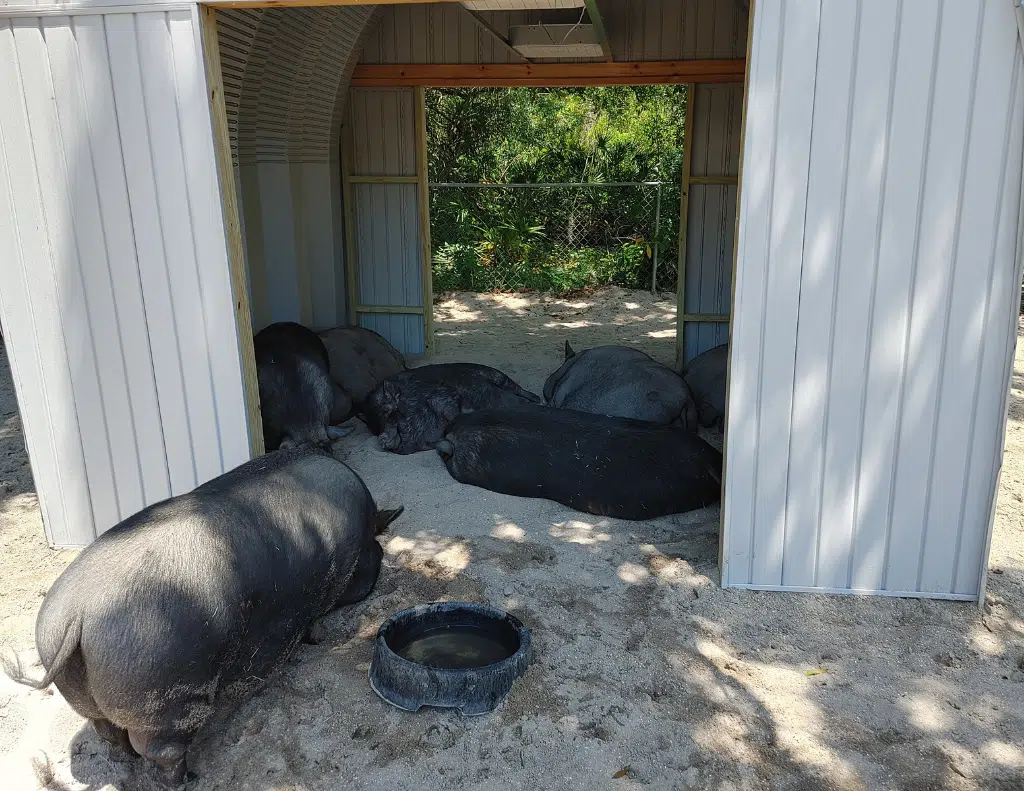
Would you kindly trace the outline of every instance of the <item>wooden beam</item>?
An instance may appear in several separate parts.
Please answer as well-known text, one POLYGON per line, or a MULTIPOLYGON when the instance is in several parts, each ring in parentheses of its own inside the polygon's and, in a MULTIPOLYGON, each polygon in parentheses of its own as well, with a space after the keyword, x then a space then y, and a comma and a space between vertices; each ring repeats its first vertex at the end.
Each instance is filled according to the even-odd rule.
POLYGON ((355 307, 355 313, 360 314, 379 314, 412 315, 420 315, 424 314, 424 308, 419 306, 370 305, 364 305, 360 304, 355 307))
POLYGON ((690 185, 738 185, 738 176, 690 176, 690 185))
POLYGON ((475 21, 475 23, 506 49, 512 56, 522 62, 529 63, 533 61, 523 55, 513 47, 509 40, 491 25, 477 12, 461 4, 458 7, 475 21))
POLYGON ((597 0, 585 0, 585 6, 589 18, 602 49, 606 61, 611 63, 614 59, 607 33, 598 7, 597 0))
POLYGON ((680 217, 678 234, 677 283, 676 361, 678 370, 682 368, 684 362, 685 324, 684 317, 686 309, 686 276, 688 228, 688 211, 691 173, 693 110, 695 91, 695 85, 691 83, 687 85, 683 145, 683 161, 681 167, 680 217))
POLYGON ((363 176, 351 175, 349 178, 349 184, 418 184, 420 180, 418 176, 363 176))
POLYGON ((423 4, 439 2, 457 2, 461 0, 388 0, 384 3, 379 0, 212 0, 212 2, 204 2, 203 5, 212 7, 233 8, 259 8, 272 7, 276 8, 291 7, 297 8, 304 7, 357 6, 375 7, 381 5, 423 4))
POLYGON ((359 303, 359 293, 358 268, 354 203, 351 175, 354 165, 355 150, 352 127, 352 103, 348 102, 341 132, 342 208, 344 219, 345 249, 345 269, 348 301, 347 316, 349 322, 358 326, 359 322, 357 307, 359 303))
POLYGON ((239 210, 233 171, 219 51, 219 43, 215 10, 201 7, 200 12, 202 50, 209 91, 209 102, 212 119, 213 135, 233 297, 243 379, 243 393, 246 407, 250 452, 253 458, 263 455, 265 451, 248 291, 239 210))
POLYGON ((383 87, 406 86, 439 87, 505 87, 528 86, 541 87, 611 85, 722 83, 743 83, 746 61, 729 59, 647 62, 530 63, 524 64, 420 64, 358 65, 353 73, 352 87, 383 87))
POLYGON ((417 174, 420 179, 418 189, 418 200, 422 265, 422 276, 425 354, 432 354, 434 350, 433 323, 432 307, 433 303, 431 223, 430 216, 428 159, 427 120, 425 98, 425 89, 418 86, 415 90, 416 112, 415 122, 416 134, 417 174))

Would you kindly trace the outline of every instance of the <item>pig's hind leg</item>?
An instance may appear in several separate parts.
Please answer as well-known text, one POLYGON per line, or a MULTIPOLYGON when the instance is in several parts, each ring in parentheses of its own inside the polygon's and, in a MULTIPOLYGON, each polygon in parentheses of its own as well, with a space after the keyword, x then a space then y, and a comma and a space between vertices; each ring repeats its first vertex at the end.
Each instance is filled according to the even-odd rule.
POLYGON ((128 734, 131 745, 140 755, 156 766, 159 779, 167 786, 175 788, 183 784, 186 779, 186 754, 193 735, 178 731, 163 733, 148 734, 138 731, 129 730, 128 734))
POLYGON ((138 754, 132 745, 127 730, 116 725, 108 720, 100 718, 90 720, 96 733, 106 742, 115 748, 122 750, 129 756, 137 756, 138 754))
POLYGON ((344 591, 335 603, 336 607, 354 604, 367 598, 373 590, 379 576, 383 555, 383 551, 379 543, 374 538, 362 550, 356 563, 356 567, 350 580, 344 591))

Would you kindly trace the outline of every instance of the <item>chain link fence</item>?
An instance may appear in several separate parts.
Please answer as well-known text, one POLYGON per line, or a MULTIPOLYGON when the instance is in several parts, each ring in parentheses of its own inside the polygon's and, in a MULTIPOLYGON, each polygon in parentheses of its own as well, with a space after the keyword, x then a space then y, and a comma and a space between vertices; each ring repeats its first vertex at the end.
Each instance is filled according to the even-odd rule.
POLYGON ((435 293, 454 291, 538 291, 563 293, 592 286, 613 284, 628 288, 675 293, 676 285, 680 195, 679 183, 631 182, 627 183, 531 184, 438 183, 430 184, 433 285, 435 293))

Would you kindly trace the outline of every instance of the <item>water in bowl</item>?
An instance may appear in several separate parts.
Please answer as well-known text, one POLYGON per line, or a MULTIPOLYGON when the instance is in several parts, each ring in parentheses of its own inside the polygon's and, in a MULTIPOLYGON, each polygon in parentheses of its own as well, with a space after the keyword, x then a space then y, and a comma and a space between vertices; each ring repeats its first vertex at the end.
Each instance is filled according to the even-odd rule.
POLYGON ((419 633, 395 652, 406 660, 422 665, 444 669, 465 669, 482 667, 502 661, 515 653, 516 647, 509 645, 508 637, 491 630, 465 624, 454 624, 432 628, 419 633))

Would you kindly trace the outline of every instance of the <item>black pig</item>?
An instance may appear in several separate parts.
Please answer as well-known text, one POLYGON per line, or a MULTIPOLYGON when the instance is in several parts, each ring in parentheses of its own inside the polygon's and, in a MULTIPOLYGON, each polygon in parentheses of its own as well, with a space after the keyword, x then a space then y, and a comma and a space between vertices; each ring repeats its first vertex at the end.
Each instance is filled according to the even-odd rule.
POLYGON ((340 418, 334 407, 337 390, 330 377, 328 352, 322 340, 311 330, 296 322, 279 322, 267 326, 253 337, 265 446, 268 451, 306 443, 323 447, 352 430, 331 427, 332 417, 340 418))
POLYGON ((359 409, 371 391, 386 377, 406 369, 405 359, 384 336, 366 328, 351 326, 342 326, 320 332, 319 336, 325 345, 329 360, 330 375, 336 387, 335 410, 332 414, 332 423, 340 422, 359 409))
POLYGON ((565 347, 565 363, 547 378, 544 388, 545 402, 552 406, 614 416, 638 419, 666 425, 679 422, 684 428, 697 431, 696 407, 687 385, 679 374, 639 350, 621 346, 602 346, 575 353, 567 341, 565 347))
POLYGON ((707 351, 690 360, 680 373, 693 394, 696 402, 700 424, 705 427, 716 427, 721 431, 724 427, 727 370, 728 362, 728 344, 722 344, 707 351))
POLYGON ((452 477, 460 482, 511 495, 549 499, 590 514, 633 520, 642 520, 705 507, 719 501, 722 466, 722 454, 696 434, 675 426, 663 426, 644 421, 526 404, 520 407, 485 410, 457 416, 436 448, 452 477))
POLYGON ((498 369, 471 363, 448 363, 422 366, 387 377, 369 396, 363 408, 363 415, 369 427, 377 435, 381 448, 400 454, 407 454, 432 448, 442 437, 448 424, 459 414, 486 408, 540 402, 540 397, 525 390, 498 369))
POLYGON ((102 738, 143 756, 157 766, 163 782, 179 785, 185 776, 187 747, 220 704, 245 700, 281 664, 318 618, 339 606, 368 597, 378 577, 383 552, 375 537, 403 510, 379 511, 362 480, 344 464, 316 448, 297 448, 259 457, 187 493, 152 505, 104 533, 80 553, 49 589, 36 620, 36 644, 46 675, 37 683, 19 680, 41 689, 53 682, 74 710, 91 721, 102 738))

